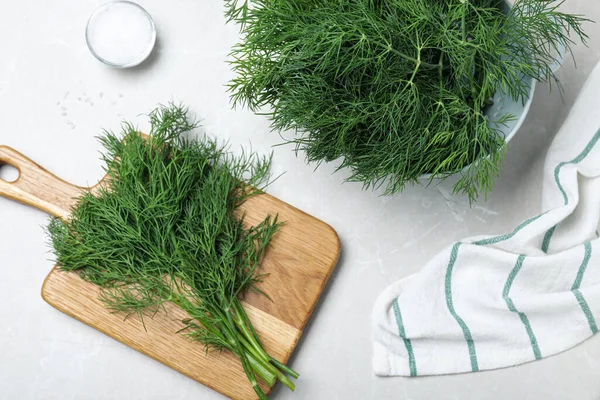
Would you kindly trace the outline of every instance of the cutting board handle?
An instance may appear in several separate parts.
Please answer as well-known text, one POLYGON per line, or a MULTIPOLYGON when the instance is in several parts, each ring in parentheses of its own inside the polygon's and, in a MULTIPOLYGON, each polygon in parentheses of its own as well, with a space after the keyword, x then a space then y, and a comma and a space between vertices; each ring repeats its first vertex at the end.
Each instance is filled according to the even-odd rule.
POLYGON ((71 184, 57 177, 36 163, 17 151, 7 146, 0 146, 0 165, 10 165, 18 170, 20 176, 13 182, 9 182, 0 178, 0 195, 44 211, 53 216, 64 218, 68 215, 71 208, 85 189, 71 184))

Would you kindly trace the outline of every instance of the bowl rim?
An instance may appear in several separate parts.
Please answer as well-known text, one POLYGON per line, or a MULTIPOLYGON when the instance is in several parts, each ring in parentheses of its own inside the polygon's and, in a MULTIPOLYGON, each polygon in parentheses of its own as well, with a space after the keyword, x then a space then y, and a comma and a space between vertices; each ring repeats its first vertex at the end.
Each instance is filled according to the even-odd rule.
POLYGON ((114 0, 103 4, 94 11, 87 21, 85 35, 87 47, 95 58, 104 64, 112 67, 122 69, 138 66, 147 59, 155 47, 157 34, 155 22, 147 10, 140 5, 132 1, 126 0, 114 0), (119 64, 108 61, 99 55, 94 49, 90 42, 89 31, 90 24, 95 17, 101 12, 110 6, 119 3, 135 7, 143 12, 143 13, 149 20, 151 27, 151 38, 148 47, 145 52, 140 55, 136 60, 123 64, 119 64))
POLYGON ((505 142, 508 144, 512 138, 516 135, 517 131, 520 129, 526 118, 530 109, 533 99, 537 82, 535 79, 531 78, 531 86, 529 91, 528 98, 524 105, 523 111, 519 119, 513 128, 505 138, 505 142))

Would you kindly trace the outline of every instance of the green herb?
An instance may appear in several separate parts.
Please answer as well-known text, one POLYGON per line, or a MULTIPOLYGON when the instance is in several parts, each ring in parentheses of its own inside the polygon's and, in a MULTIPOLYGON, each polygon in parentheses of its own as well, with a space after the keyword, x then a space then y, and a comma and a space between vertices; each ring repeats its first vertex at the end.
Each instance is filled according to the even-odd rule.
POLYGON ((295 378, 299 375, 266 354, 240 302, 240 297, 248 290, 260 290, 254 286, 264 277, 256 271, 279 224, 276 217, 268 217, 256 226, 246 227, 238 208, 246 199, 261 192, 258 188, 267 183, 270 159, 250 154, 234 157, 212 139, 184 140, 182 135, 196 126, 187 119, 187 110, 180 106, 159 107, 150 114, 151 135, 145 140, 130 123, 124 125, 123 138, 107 131, 100 139, 107 151, 103 157, 110 184, 102 187, 95 193, 85 192, 67 220, 51 219, 48 229, 58 265, 65 271, 80 271, 83 278, 102 287, 101 298, 111 311, 140 315, 155 315, 169 300, 185 310, 191 317, 182 321, 182 331, 191 339, 203 343, 207 350, 229 350, 239 358, 251 384, 261 400, 267 398, 256 382, 259 375, 270 386, 278 380, 293 390, 295 386, 285 374, 295 378))
POLYGON ((229 86, 234 104, 246 105, 255 112, 266 107, 274 130, 294 130, 296 150, 305 150, 309 163, 342 159, 339 168, 350 167, 350 180, 363 182, 366 188, 384 185, 386 194, 396 193, 428 172, 434 180, 460 172, 462 177, 454 187, 455 193, 467 193, 471 199, 491 189, 503 158, 505 142, 499 129, 515 116, 502 114, 495 120, 489 119, 485 112, 494 94, 500 90, 514 100, 525 101, 529 95, 528 77, 542 81, 557 81, 551 66, 561 45, 569 51, 574 42, 568 36, 573 33, 585 42, 586 36, 582 30, 583 17, 559 12, 559 4, 544 0, 517 0, 509 10, 502 0, 259 0, 248 1, 225 0, 227 17, 241 25, 242 39, 232 50, 232 66, 236 74, 229 86))

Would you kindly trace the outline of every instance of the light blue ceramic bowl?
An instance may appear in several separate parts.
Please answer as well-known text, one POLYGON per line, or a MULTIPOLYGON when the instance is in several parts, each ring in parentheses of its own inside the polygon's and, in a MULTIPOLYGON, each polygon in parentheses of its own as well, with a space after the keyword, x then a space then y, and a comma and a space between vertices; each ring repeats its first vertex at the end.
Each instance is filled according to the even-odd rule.
POLYGON ((507 114, 512 115, 514 119, 504 124, 495 124, 495 128, 499 130, 504 137, 507 144, 513 138, 525 120, 531 105, 535 91, 536 81, 531 78, 526 78, 529 82, 525 82, 530 88, 528 98, 524 102, 519 100, 515 101, 509 96, 501 92, 497 92, 493 98, 494 104, 486 110, 486 114, 490 120, 490 124, 507 114))

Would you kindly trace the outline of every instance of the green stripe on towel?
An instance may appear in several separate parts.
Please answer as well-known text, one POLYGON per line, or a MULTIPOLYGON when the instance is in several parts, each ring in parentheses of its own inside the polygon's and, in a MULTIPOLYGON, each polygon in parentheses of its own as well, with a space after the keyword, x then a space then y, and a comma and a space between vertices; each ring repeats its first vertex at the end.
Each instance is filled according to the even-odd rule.
POLYGON ((556 228, 556 225, 554 226, 548 230, 544 236, 542 246, 542 251, 545 253, 547 253, 550 241, 553 235, 556 228))
POLYGON ((575 281, 573 282, 572 290, 577 290, 580 286, 585 272, 590 259, 592 250, 591 244, 592 243, 588 242, 584 244, 584 256, 575 281))
POLYGON ((591 330, 593 334, 597 333, 598 329, 595 320, 587 303, 581 292, 576 289, 572 291, 576 298, 583 312, 586 317, 591 330))
POLYGON ((498 243, 509 239, 516 235, 519 231, 541 217, 547 213, 545 212, 541 214, 531 218, 521 223, 512 233, 498 236, 473 242, 473 244, 478 245, 485 245, 498 243))
POLYGON ((580 267, 575 281, 571 289, 579 304, 588 322, 591 331, 595 334, 598 330, 596 322, 594 317, 583 295, 579 290, 586 269, 590 259, 592 250, 591 243, 587 242, 584 246, 585 250, 584 257, 582 263, 580 267))
POLYGON ((468 348, 472 371, 475 372, 479 370, 475 345, 470 330, 462 318, 455 312, 452 296, 452 272, 457 258, 458 250, 461 244, 460 241, 453 246, 445 278, 445 291, 446 303, 449 311, 461 328, 463 332, 468 348))
POLYGON ((555 169, 554 174, 554 178, 563 196, 565 206, 568 202, 568 198, 561 183, 560 184, 559 176, 560 170, 564 165, 569 164, 576 164, 580 162, 587 157, 587 156, 596 144, 600 138, 600 129, 596 133, 580 154, 572 160, 568 162, 563 162, 559 163, 555 169))
MULTIPOLYGON (((576 164, 580 162, 587 157, 587 156, 596 144, 600 138, 600 129, 596 133, 580 154, 572 160, 568 162, 562 162, 557 165, 554 171, 554 179, 563 197, 564 205, 568 205, 568 197, 560 181, 559 177, 560 171, 564 165, 571 164, 576 164)), ((554 226, 545 233, 544 240, 542 247, 543 252, 547 252, 551 238, 557 226, 554 226)))
POLYGON ((518 311, 509 295, 510 290, 515 278, 521 269, 525 258, 525 256, 521 254, 518 258, 514 268, 510 273, 503 290, 503 297, 509 310, 518 314, 519 317, 525 328, 530 341, 534 356, 538 360, 542 358, 538 343, 527 316, 523 313, 518 311))
POLYGON ((416 363, 412 346, 411 340, 406 338, 406 336, 402 318, 400 308, 398 302, 398 298, 396 298, 393 303, 393 308, 396 322, 398 329, 399 336, 403 339, 409 358, 409 362, 410 376, 416 376, 417 372, 416 363))

